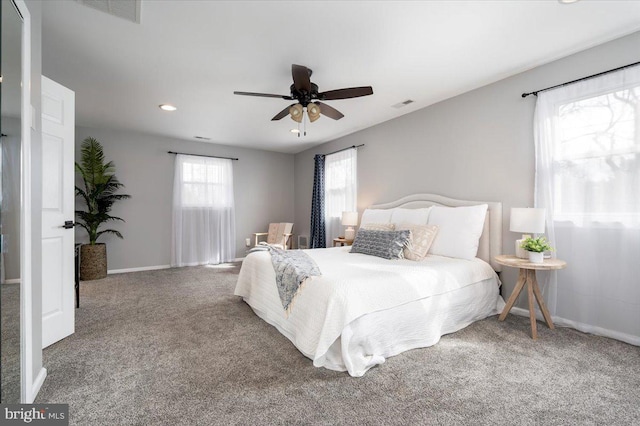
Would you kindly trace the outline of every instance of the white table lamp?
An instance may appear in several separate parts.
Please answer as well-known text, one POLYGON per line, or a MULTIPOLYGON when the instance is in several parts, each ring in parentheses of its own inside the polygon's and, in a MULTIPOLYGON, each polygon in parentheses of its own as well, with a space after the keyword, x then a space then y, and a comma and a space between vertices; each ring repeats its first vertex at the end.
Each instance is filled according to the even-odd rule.
POLYGON ((349 211, 344 211, 342 213, 342 217, 341 224, 347 226, 347 228, 345 231, 345 240, 349 241, 353 241, 355 237, 355 231, 353 227, 357 225, 358 221, 358 212, 356 211, 353 212, 349 211))
POLYGON ((510 216, 510 231, 523 233, 522 239, 516 240, 516 256, 520 258, 527 258, 527 252, 520 247, 524 239, 529 238, 532 234, 536 234, 544 233, 545 229, 545 209, 541 208, 512 208, 510 216))

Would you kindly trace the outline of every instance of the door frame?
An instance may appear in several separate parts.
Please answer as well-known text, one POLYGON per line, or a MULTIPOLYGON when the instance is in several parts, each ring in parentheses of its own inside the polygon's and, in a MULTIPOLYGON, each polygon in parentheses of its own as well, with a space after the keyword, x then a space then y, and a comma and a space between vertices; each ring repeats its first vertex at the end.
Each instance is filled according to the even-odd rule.
POLYGON ((46 371, 39 373, 34 382, 33 359, 35 352, 33 334, 33 322, 32 253, 32 154, 31 131, 36 131, 31 103, 31 22, 30 13, 24 0, 11 0, 23 19, 21 43, 21 78, 22 82, 21 95, 21 156, 20 179, 21 184, 20 197, 20 313, 20 371, 21 387, 20 398, 22 403, 32 403, 46 375, 46 371))

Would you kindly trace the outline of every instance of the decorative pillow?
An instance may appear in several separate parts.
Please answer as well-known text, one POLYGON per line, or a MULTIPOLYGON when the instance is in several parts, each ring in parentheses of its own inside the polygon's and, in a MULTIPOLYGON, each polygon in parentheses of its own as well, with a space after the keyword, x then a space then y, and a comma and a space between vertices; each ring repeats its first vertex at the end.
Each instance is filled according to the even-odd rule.
POLYGON ((365 209, 362 215, 361 222, 361 226, 367 223, 389 223, 391 218, 392 210, 388 209, 365 209))
POLYGON ((430 213, 428 223, 430 225, 437 225, 439 228, 438 233, 430 249, 431 254, 471 260, 475 258, 477 254, 479 242, 484 226, 486 213, 488 206, 486 203, 481 205, 458 207, 450 207, 434 206, 430 213))
POLYGON ((428 221, 429 214, 432 207, 427 207, 429 208, 411 209, 397 208, 392 210, 391 221, 392 223, 396 224, 396 230, 398 224, 405 224, 426 225, 428 221))
POLYGON ((398 231, 383 231, 361 229, 357 233, 350 252, 353 253, 360 253, 380 257, 387 259, 403 259, 403 249, 408 243, 410 236, 410 230, 398 231))
POLYGON ((438 230, 438 226, 434 225, 423 225, 401 224, 396 226, 398 230, 407 230, 411 231, 411 236, 408 244, 404 249, 404 257, 405 259, 418 261, 423 260, 437 235, 438 230))
POLYGON ((361 225, 360 229, 374 230, 385 231, 391 231, 395 230, 395 225, 392 223, 367 223, 363 225, 361 225))

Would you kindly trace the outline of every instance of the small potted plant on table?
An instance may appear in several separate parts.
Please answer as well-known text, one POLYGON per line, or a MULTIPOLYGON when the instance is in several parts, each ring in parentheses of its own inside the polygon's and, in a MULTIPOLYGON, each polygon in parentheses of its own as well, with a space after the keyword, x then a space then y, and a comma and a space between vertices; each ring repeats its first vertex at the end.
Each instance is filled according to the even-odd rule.
POLYGON ((528 252, 529 258, 530 263, 543 263, 544 259, 544 252, 553 250, 544 236, 541 236, 536 238, 526 238, 522 243, 520 247, 528 252))

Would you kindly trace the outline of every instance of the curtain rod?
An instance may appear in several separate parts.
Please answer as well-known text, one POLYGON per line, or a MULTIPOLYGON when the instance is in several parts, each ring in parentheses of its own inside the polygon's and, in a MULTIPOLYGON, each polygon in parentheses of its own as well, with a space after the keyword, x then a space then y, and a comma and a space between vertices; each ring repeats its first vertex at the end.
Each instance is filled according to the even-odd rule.
POLYGON ((169 154, 174 154, 187 155, 196 156, 213 158, 226 159, 227 159, 236 161, 240 159, 238 158, 225 157, 209 155, 195 154, 191 154, 179 152, 168 151, 169 154))
POLYGON ((356 149, 365 145, 366 144, 361 144, 359 145, 353 145, 349 147, 344 148, 330 153, 324 154, 325 156, 330 155, 344 151, 351 149, 356 149))
POLYGON ((570 84, 589 79, 596 77, 613 72, 640 64, 640 61, 634 63, 623 66, 595 74, 581 78, 564 83, 556 85, 535 91, 527 93, 523 93, 521 96, 524 98, 530 95, 534 95, 537 96, 539 92, 545 91, 564 86, 570 84))

